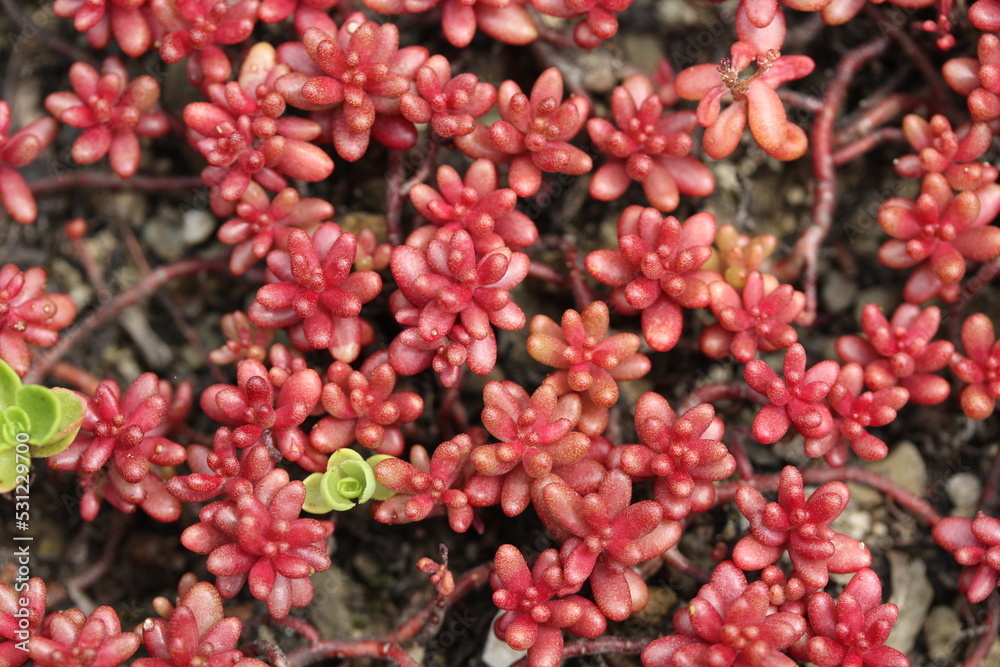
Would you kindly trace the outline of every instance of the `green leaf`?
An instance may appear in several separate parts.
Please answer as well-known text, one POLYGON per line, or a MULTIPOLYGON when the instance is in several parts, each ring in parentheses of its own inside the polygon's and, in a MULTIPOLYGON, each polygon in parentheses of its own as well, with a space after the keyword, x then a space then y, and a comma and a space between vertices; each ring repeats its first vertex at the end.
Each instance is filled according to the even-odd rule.
POLYGON ((322 482, 323 484, 324 473, 312 473, 305 478, 304 483, 306 487, 307 494, 303 506, 304 511, 315 514, 324 514, 330 512, 333 508, 323 497, 321 490, 322 482))
POLYGON ((16 449, 0 443, 0 493, 7 493, 15 488, 17 484, 16 467, 16 449))
POLYGON ((323 473, 322 483, 320 489, 323 499, 330 505, 333 510, 340 511, 347 511, 354 508, 355 504, 351 499, 346 498, 340 494, 337 488, 338 484, 341 480, 341 476, 338 470, 323 473))
POLYGON ((333 453, 328 462, 327 471, 323 476, 323 482, 320 489, 324 499, 337 511, 345 511, 351 509, 357 504, 365 502, 370 499, 375 489, 374 473, 359 453, 351 449, 342 449, 333 453))
POLYGON ((0 407, 8 406, 14 404, 16 395, 22 384, 20 377, 9 364, 0 359, 0 407))
POLYGON ((37 385, 26 385, 21 387, 16 396, 17 405, 27 413, 29 418, 29 442, 34 445, 46 443, 57 433, 61 416, 61 406, 53 391, 49 388, 37 385))
POLYGON ((18 406, 15 405, 0 409, 0 444, 4 444, 12 447, 20 442, 25 441, 22 435, 27 433, 30 425, 30 418, 26 411, 18 406), (21 440, 17 436, 22 436, 21 440))
POLYGON ((365 461, 345 461, 340 465, 340 469, 343 474, 337 488, 343 496, 352 499, 358 504, 366 503, 371 497, 375 489, 376 482, 373 471, 365 461))
POLYGON ((52 392, 60 406, 60 418, 58 422, 56 431, 47 441, 33 444, 32 451, 33 456, 42 458, 52 456, 63 451, 73 442, 81 427, 85 413, 86 401, 79 393, 63 388, 52 388, 52 392))

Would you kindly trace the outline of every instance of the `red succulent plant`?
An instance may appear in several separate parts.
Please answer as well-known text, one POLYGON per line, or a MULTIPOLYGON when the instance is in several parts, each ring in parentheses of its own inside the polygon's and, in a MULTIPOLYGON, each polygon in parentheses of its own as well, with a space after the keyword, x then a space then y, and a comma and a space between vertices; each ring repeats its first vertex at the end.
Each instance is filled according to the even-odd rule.
POLYGON ((499 503, 507 516, 515 516, 524 511, 530 503, 533 480, 544 478, 557 466, 574 464, 585 456, 590 448, 590 438, 574 429, 581 413, 580 396, 571 393, 560 397, 553 385, 543 384, 530 395, 515 382, 488 382, 483 391, 484 408, 482 414, 483 426, 502 442, 478 446, 472 453, 471 461, 477 472, 466 482, 465 491, 476 506, 487 506, 499 503))
POLYGON ((759 271, 753 270, 746 276, 744 285, 738 290, 725 279, 709 283, 709 305, 718 322, 703 330, 700 339, 700 348, 709 358, 722 359, 730 354, 740 363, 747 363, 757 355, 758 351, 769 352, 788 348, 798 341, 797 331, 791 326, 805 306, 805 295, 789 284, 784 284, 768 289, 767 282, 759 271))
POLYGON ((951 342, 942 340, 932 341, 942 320, 940 310, 934 306, 923 309, 911 304, 900 305, 888 321, 877 304, 867 304, 862 311, 861 322, 866 338, 854 335, 842 336, 836 342, 837 352, 845 361, 859 363, 864 369, 865 384, 874 391, 898 385, 908 391, 913 402, 923 405, 932 405, 944 401, 950 393, 949 382, 934 373, 944 368, 952 357, 954 346, 951 342))
POLYGON ((16 585, 24 587, 17 590, 11 585, 0 583, 0 663, 8 667, 18 667, 30 659, 28 648, 33 639, 41 630, 45 618, 47 594, 45 582, 40 577, 34 577, 16 585))
POLYGON ((911 303, 922 303, 938 295, 950 302, 959 298, 959 284, 966 272, 966 261, 984 262, 1000 257, 1000 229, 990 224, 1000 211, 1000 184, 986 183, 972 190, 954 193, 944 174, 932 173, 924 177, 920 196, 915 200, 895 196, 883 202, 878 211, 879 224, 892 238, 879 249, 879 261, 891 268, 904 269, 915 267, 904 288, 904 298, 911 303))
POLYGON ((274 250, 268 255, 269 283, 258 290, 257 298, 248 311, 249 319, 259 326, 271 328, 290 328, 290 340, 301 350, 328 349, 335 359, 350 363, 358 357, 362 346, 371 341, 371 327, 359 317, 361 306, 377 296, 382 286, 381 278, 374 270, 352 271, 357 249, 357 240, 354 234, 342 232, 337 223, 323 223, 311 238, 302 230, 294 229, 287 235, 286 249, 274 250))
MULTIPOLYGON (((438 191, 423 183, 416 183, 410 191, 410 198, 417 210, 435 226, 467 231, 472 237, 477 254, 486 255, 491 251, 506 247, 517 250, 534 244, 538 238, 538 231, 533 221, 525 214, 514 209, 518 197, 511 188, 498 188, 499 180, 496 165, 488 159, 477 159, 469 167, 463 179, 454 168, 447 165, 439 166, 436 176, 438 191)), ((436 233, 436 227, 428 225, 417 230, 408 240, 409 245, 425 246, 436 233)))
POLYGON ((264 365, 258 360, 246 359, 237 364, 237 385, 220 384, 212 385, 204 390, 200 399, 201 409, 211 418, 233 428, 233 436, 236 447, 245 448, 258 443, 266 431, 269 435, 267 441, 274 444, 286 459, 296 461, 300 459, 308 446, 307 437, 300 427, 319 402, 323 382, 315 370, 305 369, 292 374, 277 392, 264 365))
POLYGON ((953 554, 957 562, 965 567, 959 580, 959 589, 974 603, 981 602, 994 592, 1000 582, 1000 519, 992 517, 980 511, 973 520, 963 517, 947 517, 938 522, 933 528, 932 533, 936 542, 953 554))
POLYGON ((139 649, 140 636, 133 632, 123 632, 117 613, 111 606, 100 606, 89 615, 77 609, 55 612, 46 618, 42 631, 31 638, 29 652, 34 664, 40 667, 116 667, 126 661, 139 649))
POLYGON ((375 465, 374 472, 379 483, 397 494, 389 499, 376 502, 372 507, 372 515, 381 522, 391 524, 422 520, 438 509, 447 512, 449 524, 455 532, 466 532, 474 522, 474 511, 464 491, 460 489, 464 474, 463 469, 475 444, 473 438, 467 434, 460 434, 449 441, 439 444, 430 457, 424 448, 418 445, 411 449, 411 463, 398 458, 386 458, 375 465))
POLYGON ((883 460, 888 455, 888 447, 884 441, 868 432, 867 428, 887 425, 896 419, 897 412, 909 401, 909 392, 902 386, 885 387, 874 391, 862 392, 864 372, 859 364, 852 362, 842 367, 835 383, 828 394, 828 401, 834 415, 834 425, 829 434, 823 437, 806 439, 804 447, 807 454, 813 457, 823 456, 828 464, 835 467, 843 466, 847 460, 849 448, 864 460, 874 461, 883 460))
MULTIPOLYGON (((16 373, 23 377, 28 371, 31 363, 28 343, 45 348, 54 345, 58 339, 58 332, 68 326, 76 318, 77 308, 73 301, 65 294, 45 292, 48 275, 43 268, 34 267, 22 272, 15 264, 8 264, 0 268, 0 358, 13 368, 16 373)), ((0 166, 0 181, 4 178, 0 166)))
POLYGON ((662 507, 656 502, 648 500, 632 503, 632 481, 623 470, 610 470, 595 492, 582 495, 558 478, 550 480, 540 489, 541 502, 536 504, 536 509, 547 526, 565 540, 560 552, 563 558, 565 590, 574 591, 589 580, 599 609, 608 619, 620 621, 645 607, 648 600, 648 591, 644 580, 632 570, 631 566, 660 555, 677 543, 681 535, 680 524, 665 517, 662 507))
POLYGON ((388 360, 388 353, 384 352, 369 357, 358 371, 342 362, 333 362, 327 372, 327 381, 322 388, 321 403, 327 414, 313 428, 309 435, 310 446, 327 455, 356 441, 364 447, 376 449, 381 453, 399 456, 404 448, 403 436, 398 425, 413 422, 423 413, 424 401, 419 395, 410 391, 395 391, 396 373, 388 360))
POLYGON ((709 665, 723 667, 749 667, 753 665, 767 665, 771 667, 794 667, 796 662, 783 653, 807 630, 807 623, 801 615, 790 612, 774 612, 769 604, 768 586, 761 580, 748 585, 745 574, 730 561, 724 561, 714 568, 710 583, 704 585, 688 606, 678 611, 674 617, 674 630, 676 634, 654 640, 642 651, 642 662, 645 667, 686 667, 692 665, 709 665))
POLYGON ((328 218, 334 214, 334 207, 323 199, 315 198, 302 198, 294 188, 284 188, 272 198, 255 182, 251 181, 236 207, 236 217, 226 221, 216 233, 221 242, 235 246, 232 251, 229 264, 232 274, 239 275, 245 273, 259 260, 265 257, 275 244, 276 238, 284 240, 291 228, 297 228, 307 232, 313 232, 328 218))
POLYGON ((85 492, 80 506, 82 518, 89 521, 95 519, 102 497, 123 512, 133 512, 138 505, 158 522, 174 522, 181 516, 180 502, 166 491, 161 468, 178 465, 186 460, 187 452, 183 446, 164 437, 188 412, 192 398, 192 389, 189 383, 182 383, 175 392, 168 382, 151 373, 145 373, 135 380, 124 393, 113 379, 104 380, 89 400, 80 433, 68 448, 47 460, 52 469, 76 471, 85 492))
POLYGON ((12 117, 10 106, 6 100, 0 100, 0 197, 6 210, 13 219, 22 224, 29 224, 34 222, 37 216, 37 204, 28 184, 17 170, 35 160, 42 151, 52 144, 58 127, 56 120, 50 117, 41 118, 12 134, 10 132, 12 117))
POLYGON ((434 54, 421 66, 416 75, 416 93, 406 91, 400 100, 400 111, 406 119, 414 123, 429 123, 438 136, 445 138, 468 135, 475 130, 476 120, 493 108, 497 97, 495 86, 482 82, 473 73, 463 73, 452 77, 452 66, 444 56, 434 54))
POLYGON ((166 33, 159 41, 160 55, 166 63, 177 63, 192 53, 220 45, 238 44, 249 37, 256 23, 259 4, 259 0, 236 0, 230 1, 208 0, 190 0, 186 2, 178 2, 174 0, 149 0, 151 11, 166 33))
POLYGON ((680 111, 663 115, 664 107, 649 78, 641 74, 633 74, 612 91, 610 113, 612 123, 599 117, 587 120, 587 130, 596 147, 611 158, 595 171, 588 190, 593 198, 603 201, 613 201, 622 196, 632 181, 640 181, 647 200, 660 211, 669 212, 677 208, 681 195, 703 197, 715 191, 715 178, 706 166, 688 154, 692 146, 691 134, 698 124, 694 112, 680 111))
POLYGON ((204 182, 213 187, 213 201, 216 190, 222 202, 212 201, 217 213, 229 212, 225 202, 237 202, 244 194, 252 180, 267 189, 276 192, 288 186, 285 176, 310 181, 321 181, 332 173, 335 165, 326 152, 311 142, 322 133, 322 125, 306 119, 283 115, 286 108, 285 101, 275 90, 278 80, 289 68, 277 64, 275 48, 266 43, 258 43, 248 52, 237 81, 210 84, 207 88, 209 102, 192 102, 184 108, 184 119, 193 143, 209 164, 202 172, 204 182))
POLYGON ((251 595, 265 603, 274 618, 285 618, 291 609, 307 606, 314 595, 310 575, 327 570, 331 564, 326 548, 326 541, 333 531, 333 523, 299 517, 306 495, 305 485, 300 481, 289 481, 287 470, 275 469, 254 482, 240 478, 229 489, 230 498, 207 505, 199 513, 200 523, 190 526, 181 535, 181 543, 192 551, 208 556, 207 569, 215 575, 219 593, 226 598, 234 597, 248 582, 251 595))
POLYGON ((590 600, 574 594, 560 595, 558 590, 563 586, 560 556, 554 548, 543 551, 530 569, 518 548, 506 543, 498 549, 494 559, 495 573, 491 578, 494 605, 506 612, 498 617, 494 625, 495 634, 516 650, 527 650, 530 664, 536 667, 557 667, 562 659, 563 641, 562 628, 578 636, 593 638, 603 634, 607 624, 604 616, 590 600))
POLYGON ((151 465, 166 466, 178 465, 186 459, 186 452, 184 447, 164 437, 180 416, 177 411, 186 412, 192 391, 189 385, 183 385, 174 398, 174 392, 167 381, 159 379, 154 373, 145 373, 135 380, 123 394, 118 384, 112 379, 106 380, 98 386, 94 396, 87 400, 87 408, 80 432, 69 448, 49 459, 50 467, 61 470, 77 470, 88 474, 95 473, 110 461, 124 481, 134 484, 144 479, 151 465))
POLYGON ((942 173, 954 190, 973 190, 986 183, 996 182, 998 175, 997 169, 980 159, 989 148, 993 135, 988 124, 981 121, 964 124, 954 131, 950 121, 942 115, 935 115, 926 120, 914 114, 909 114, 903 120, 903 130, 908 141, 918 153, 903 156, 894 162, 895 171, 904 177, 921 178, 931 173, 942 173))
POLYGON ((265 667, 266 663, 245 656, 237 648, 243 624, 237 617, 225 617, 221 598, 218 590, 210 583, 200 582, 194 584, 174 607, 167 619, 148 619, 141 625, 142 641, 150 656, 137 659, 132 665, 136 667, 190 667, 226 665, 233 667, 265 667))
POLYGON ((836 381, 840 368, 836 361, 823 361, 806 370, 806 352, 801 344, 795 343, 786 351, 782 374, 780 378, 763 360, 753 360, 747 363, 744 370, 745 380, 750 387, 768 398, 769 403, 760 410, 754 420, 752 428, 754 436, 761 444, 771 444, 782 438, 791 426, 807 438, 823 438, 833 429, 833 419, 825 399, 836 381))
POLYGON ((642 311, 641 321, 643 337, 655 351, 670 351, 677 343, 683 330, 683 309, 705 308, 709 303, 709 287, 698 270, 711 256, 710 244, 715 236, 716 223, 712 214, 705 212, 694 215, 682 224, 673 216, 664 217, 656 209, 631 206, 623 211, 618 220, 618 250, 598 250, 587 255, 586 268, 597 280, 613 287, 609 300, 614 307, 626 315, 642 311))
POLYGON ((581 131, 591 108, 586 98, 575 94, 563 102, 564 87, 562 74, 555 68, 548 68, 536 80, 529 96, 513 81, 508 80, 502 83, 498 92, 498 108, 501 118, 489 128, 487 146, 485 136, 469 135, 467 141, 459 144, 466 153, 476 157, 494 157, 497 150, 511 162, 508 178, 511 187, 521 198, 535 195, 541 186, 543 172, 577 175, 589 172, 592 167, 592 160, 585 152, 568 142, 581 131))
POLYGON ((703 137, 703 146, 706 153, 716 159, 725 158, 736 149, 745 127, 749 124, 753 138, 768 155, 780 160, 795 160, 807 149, 807 139, 803 130, 787 119, 783 105, 775 89, 781 84, 807 76, 814 69, 814 62, 806 56, 782 56, 776 49, 759 54, 755 46, 746 42, 736 42, 731 49, 731 58, 723 59, 721 66, 710 64, 695 65, 678 73, 675 84, 678 92, 684 99, 699 100, 697 112, 698 122, 707 129, 703 137), (756 63, 757 70, 746 78, 740 78, 740 73, 752 63, 756 63), (721 99, 728 93, 734 101, 721 112, 721 99))
POLYGON ((867 667, 909 667, 910 661, 902 652, 884 645, 899 616, 899 608, 893 603, 881 604, 882 589, 879 577, 871 570, 866 568, 857 572, 836 599, 824 592, 818 592, 811 597, 808 604, 808 617, 813 636, 808 640, 808 660, 820 667, 837 667, 843 665, 855 665, 867 667))
POLYGON ((244 359, 255 359, 262 362, 267 356, 267 349, 273 339, 273 331, 268 329, 260 328, 253 324, 243 311, 235 311, 221 316, 221 329, 226 338, 225 344, 209 353, 209 359, 213 364, 224 365, 244 359))
POLYGON ((963 410, 971 419, 986 419, 994 412, 996 400, 1000 397, 1000 346, 997 342, 993 323, 985 314, 977 313, 966 319, 961 329, 961 340, 966 356, 956 353, 952 357, 949 362, 954 373, 965 383, 959 398, 963 410))
POLYGON ((632 333, 609 334, 610 310, 603 301, 595 301, 581 312, 566 310, 560 324, 545 315, 537 315, 532 319, 529 329, 531 333, 527 341, 528 352, 536 361, 562 370, 555 374, 563 377, 572 391, 585 392, 597 406, 608 408, 618 400, 619 392, 617 381, 635 379, 646 374, 652 366, 649 358, 639 352, 640 338, 632 333))
POLYGON ((481 258, 477 258, 472 237, 466 230, 443 227, 423 249, 408 245, 400 245, 393 249, 391 264, 392 273, 404 299, 398 299, 393 308, 397 321, 405 326, 415 327, 424 341, 431 342, 445 338, 459 323, 469 336, 478 341, 493 341, 491 325, 510 330, 522 329, 526 323, 524 313, 510 297, 510 291, 522 281, 528 272, 529 262, 527 255, 503 247, 491 251, 481 258))
POLYGON ((334 109, 329 119, 335 149, 344 160, 355 161, 365 153, 371 137, 394 149, 410 148, 416 141, 416 131, 412 124, 400 115, 400 99, 410 88, 417 71, 430 55, 424 47, 414 46, 399 48, 399 31, 393 23, 381 25, 365 19, 360 12, 350 15, 334 36, 317 27, 306 28, 301 39, 309 59, 304 61, 300 54, 292 63, 295 70, 309 75, 307 79, 297 75, 288 79, 281 88, 291 105, 311 109, 334 109))
POLYGON ((85 32, 89 45, 97 49, 103 49, 107 47, 112 36, 123 52, 130 57, 137 58, 145 54, 154 42, 154 29, 158 29, 157 22, 150 14, 146 0, 56 0, 52 6, 53 13, 63 18, 72 18, 75 30, 85 32))
POLYGON ((736 461, 722 441, 723 426, 710 404, 701 404, 678 416, 662 395, 648 391, 636 401, 635 425, 640 444, 627 444, 614 448, 609 458, 609 465, 615 464, 634 478, 655 477, 654 498, 663 507, 666 518, 680 521, 690 513, 704 512, 712 506, 716 496, 713 482, 728 478, 736 469, 736 461))
POLYGON ((795 576, 810 586, 821 588, 826 586, 830 572, 841 574, 856 572, 871 565, 871 553, 861 542, 832 530, 829 525, 845 509, 851 493, 845 483, 838 481, 829 482, 815 490, 806 500, 801 472, 793 466, 785 466, 780 477, 777 502, 768 502, 760 492, 750 486, 741 486, 736 495, 737 506, 750 523, 750 533, 739 541, 733 551, 733 561, 743 570, 759 570, 777 561, 786 550, 795 569, 795 576))
POLYGON ((74 141, 71 155, 78 164, 91 164, 108 154, 112 170, 122 178, 128 178, 137 172, 140 160, 139 137, 160 137, 168 131, 168 120, 164 113, 154 110, 160 95, 160 86, 152 76, 144 75, 129 82, 125 65, 117 57, 109 57, 104 63, 100 72, 86 63, 76 62, 70 67, 69 76, 74 91, 52 93, 45 100, 46 108, 63 123, 86 130, 74 141))

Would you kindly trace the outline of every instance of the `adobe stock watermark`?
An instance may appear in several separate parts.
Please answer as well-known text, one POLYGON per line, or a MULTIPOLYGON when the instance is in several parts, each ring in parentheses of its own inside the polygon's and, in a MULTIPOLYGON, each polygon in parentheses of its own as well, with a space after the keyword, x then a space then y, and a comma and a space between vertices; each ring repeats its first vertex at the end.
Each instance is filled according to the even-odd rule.
POLYGON ((30 623, 31 611, 29 607, 30 601, 26 593, 31 575, 31 545, 33 537, 30 533, 30 479, 29 475, 31 459, 28 433, 21 431, 14 434, 13 446, 15 459, 14 518, 15 531, 12 537, 12 559, 15 569, 13 590, 18 594, 17 607, 13 614, 16 624, 14 631, 15 648, 26 653, 29 649, 30 623))

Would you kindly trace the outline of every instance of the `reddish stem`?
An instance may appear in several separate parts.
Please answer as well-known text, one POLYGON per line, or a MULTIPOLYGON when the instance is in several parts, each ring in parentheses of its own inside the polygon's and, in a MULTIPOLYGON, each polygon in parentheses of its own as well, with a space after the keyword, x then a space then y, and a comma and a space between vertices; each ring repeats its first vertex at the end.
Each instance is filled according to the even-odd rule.
POLYGON ((811 323, 817 313, 817 292, 816 288, 819 249, 831 228, 836 205, 836 173, 833 155, 833 130, 837 113, 853 77, 865 63, 882 53, 889 45, 888 37, 880 36, 847 53, 838 65, 835 75, 827 87, 823 97, 824 105, 814 121, 810 139, 813 161, 813 169, 816 182, 812 215, 813 224, 802 234, 795 246, 793 255, 788 261, 789 274, 795 275, 804 268, 806 304, 802 318, 807 323, 811 323))
MULTIPOLYGON (((419 667, 419 663, 407 654, 401 645, 414 640, 419 635, 431 636, 436 633, 447 609, 475 588, 487 581, 493 569, 493 562, 487 562, 467 571, 456 580, 454 592, 448 596, 437 596, 394 630, 378 638, 359 640, 333 639, 312 639, 310 646, 301 648, 288 654, 288 667, 304 667, 324 659, 336 657, 344 658, 371 657, 390 660, 403 667, 419 667)), ((315 634, 315 630, 305 630, 309 632, 315 634)))
POLYGON ((751 479, 756 475, 751 461, 744 446, 745 438, 748 432, 747 428, 744 426, 736 429, 736 431, 726 444, 737 465, 737 470, 742 480, 747 480, 751 479))
POLYGON ((711 574, 693 563, 682 554, 676 546, 665 552, 662 557, 663 562, 676 571, 686 575, 700 583, 707 583, 710 579, 711 574))
POLYGON ((367 640, 327 639, 293 651, 287 657, 287 667, 304 667, 328 658, 360 658, 365 657, 389 660, 402 667, 420 667, 419 663, 415 660, 398 644, 371 639, 367 640))
POLYGON ((561 287, 565 287, 569 284, 567 278, 550 267, 537 261, 532 260, 529 265, 528 275, 534 278, 557 285, 561 287))
POLYGON ((560 237, 560 244, 568 270, 568 281, 578 309, 582 311, 594 300, 586 281, 586 274, 582 254, 574 241, 566 237, 560 237))
POLYGON ((75 387, 80 391, 89 395, 93 395, 99 385, 101 380, 92 374, 79 367, 67 362, 58 362, 52 366, 49 372, 50 375, 59 380, 75 387))
POLYGON ((394 247, 403 243, 403 238, 401 226, 401 220, 403 203, 404 168, 401 151, 390 151, 389 160, 389 172, 387 178, 387 192, 386 213, 387 241, 394 247))
MULTIPOLYGON (((831 469, 813 468, 801 469, 805 484, 821 484, 831 481, 849 481, 864 484, 881 492, 931 526, 940 521, 942 517, 927 501, 903 488, 894 482, 868 470, 848 466, 831 469)), ((760 491, 775 491, 778 487, 780 473, 775 473, 768 475, 760 475, 744 482, 730 482, 716 487, 716 505, 724 504, 733 500, 740 486, 749 486, 760 491)))
MULTIPOLYGON (((75 236, 71 241, 72 248, 81 264, 88 279, 95 291, 96 297, 99 302, 105 302, 111 299, 112 294, 90 251, 89 247, 84 241, 82 237, 76 238, 75 236)), ((78 221, 83 222, 81 218, 71 222, 71 224, 78 221)))
POLYGON ((445 389, 438 412, 437 418, 439 433, 443 439, 450 439, 458 432, 464 432, 468 430, 469 426, 468 414, 461 399, 461 393, 466 373, 466 366, 459 369, 458 377, 452 386, 445 389))
POLYGON ((288 667, 289 663, 284 651, 277 645, 271 642, 263 640, 259 640, 242 647, 244 654, 250 656, 261 656, 267 658, 272 667, 288 667))
POLYGON ((487 581, 493 569, 493 564, 491 560, 465 572, 455 580, 455 588, 453 593, 446 598, 438 596, 422 608, 398 627, 380 639, 385 642, 402 643, 413 640, 418 634, 430 627, 433 635, 443 619, 444 613, 448 607, 458 601, 472 590, 487 581))
POLYGON ((986 621, 983 633, 977 642, 974 650, 962 664, 962 667, 979 667, 990 653, 1000 631, 1000 594, 995 589, 988 599, 986 613, 986 621))
POLYGON ((125 180, 113 173, 85 171, 76 170, 71 172, 58 174, 54 176, 36 179, 28 185, 35 196, 72 188, 88 188, 118 190, 138 190, 148 193, 167 192, 181 190, 190 190, 203 187, 201 176, 133 176, 125 180))
MULTIPOLYGON (((610 654, 639 654, 649 643, 651 639, 643 639, 607 636, 603 636, 595 639, 582 639, 566 643, 563 648, 562 659, 587 655, 610 654)), ((528 658, 524 657, 514 663, 511 667, 526 667, 530 665, 528 658)))
POLYGON ((900 115, 911 111, 925 102, 922 98, 912 95, 901 93, 896 93, 887 96, 863 111, 835 133, 835 144, 841 146, 865 137, 890 120, 900 115))
POLYGON ((841 166, 859 157, 865 153, 885 143, 906 141, 905 135, 901 129, 894 127, 889 127, 876 130, 856 141, 839 148, 832 156, 833 161, 836 166, 841 166))
POLYGON ((998 447, 990 472, 984 484, 979 503, 979 510, 991 515, 997 510, 997 502, 1000 495, 1000 447, 998 447))
POLYGON ((795 91, 782 89, 777 91, 778 96, 785 104, 811 112, 816 113, 822 110, 823 106, 822 100, 811 95, 795 91))
POLYGON ((955 107, 952 101, 952 92, 944 80, 940 67, 930 59, 922 46, 918 44, 909 33, 885 17, 884 13, 870 3, 866 3, 865 10, 870 18, 877 23, 881 33, 887 36, 897 43, 906 56, 917 68, 931 87, 931 98, 943 106, 942 113, 952 118, 960 118, 967 115, 955 107))
POLYGON ((438 145, 431 137, 428 132, 423 143, 424 149, 424 156, 419 164, 415 173, 402 184, 400 192, 402 196, 408 195, 413 186, 425 182, 434 166, 438 145))
POLYGON ((282 619, 276 619, 268 614, 258 618, 252 625, 258 625, 262 624, 274 627, 282 627, 291 629, 312 644, 323 641, 319 631, 311 624, 303 619, 291 616, 288 616, 282 619))
POLYGON ((57 362, 61 360, 76 344, 128 307, 153 294, 164 285, 176 279, 204 272, 228 272, 228 263, 221 260, 207 260, 194 258, 182 260, 158 267, 133 286, 99 308, 62 335, 55 345, 38 355, 24 379, 25 384, 38 384, 57 362))
POLYGON ((746 383, 733 381, 731 382, 719 382, 702 385, 696 388, 680 403, 677 412, 681 415, 694 407, 703 403, 712 403, 722 400, 734 400, 754 402, 763 405, 768 403, 767 398, 751 389, 746 383))

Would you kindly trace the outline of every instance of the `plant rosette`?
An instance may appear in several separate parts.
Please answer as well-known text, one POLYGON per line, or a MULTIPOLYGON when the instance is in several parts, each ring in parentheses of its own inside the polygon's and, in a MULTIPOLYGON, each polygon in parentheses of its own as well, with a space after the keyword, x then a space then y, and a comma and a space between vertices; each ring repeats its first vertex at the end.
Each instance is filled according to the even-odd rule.
POLYGON ((68 389, 22 384, 20 376, 5 362, 0 359, 0 493, 9 492, 17 486, 19 479, 27 479, 31 457, 49 457, 66 449, 76 437, 83 420, 86 404, 82 396, 68 389))
POLYGON ((395 492, 378 483, 374 474, 374 467, 383 460, 394 457, 382 454, 377 454, 365 459, 355 450, 345 448, 334 452, 329 459, 326 472, 309 474, 304 481, 307 492, 303 507, 304 511, 315 514, 323 514, 333 510, 346 511, 371 500, 385 500, 395 495, 395 492))

